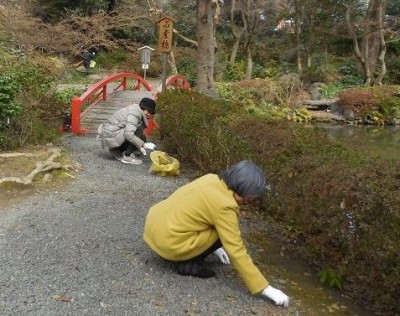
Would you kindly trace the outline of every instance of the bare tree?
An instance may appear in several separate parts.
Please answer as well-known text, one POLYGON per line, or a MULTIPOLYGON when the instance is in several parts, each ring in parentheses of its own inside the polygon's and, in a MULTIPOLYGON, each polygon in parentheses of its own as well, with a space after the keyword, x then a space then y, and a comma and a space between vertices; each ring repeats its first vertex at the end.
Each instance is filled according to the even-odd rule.
POLYGON ((140 28, 144 19, 150 20, 148 12, 142 13, 138 13, 125 7, 116 8, 111 17, 109 12, 99 12, 90 16, 84 16, 71 11, 67 13, 64 19, 58 23, 50 25, 42 22, 41 20, 32 16, 29 12, 29 8, 25 7, 3 7, 0 12, 0 31, 17 47, 21 47, 26 50, 39 50, 51 54, 57 54, 61 53, 66 55, 75 56, 80 55, 84 48, 94 48, 98 47, 109 50, 121 47, 134 53, 137 49, 137 44, 129 40, 117 38, 112 35, 118 30, 123 30, 129 27, 135 26, 140 28))
MULTIPOLYGON (((230 21, 230 27, 234 40, 229 60, 232 64, 237 59, 237 55, 240 48, 243 47, 243 52, 246 57, 246 69, 245 78, 246 80, 251 79, 253 70, 253 52, 256 34, 260 31, 258 27, 260 23, 261 18, 266 19, 267 14, 266 13, 268 10, 268 16, 272 16, 278 9, 281 4, 277 1, 271 1, 267 2, 262 0, 231 0, 230 21)), ((263 24, 264 27, 272 22, 270 21, 263 24)))
POLYGON ((346 7, 345 17, 349 33, 353 41, 353 46, 354 54, 363 66, 365 81, 365 85, 372 86, 370 85, 381 84, 386 72, 385 58, 386 50, 386 45, 384 35, 384 20, 386 7, 387 3, 386 0, 370 0, 362 18, 359 24, 351 19, 356 15, 354 13, 359 1, 353 0, 346 7))

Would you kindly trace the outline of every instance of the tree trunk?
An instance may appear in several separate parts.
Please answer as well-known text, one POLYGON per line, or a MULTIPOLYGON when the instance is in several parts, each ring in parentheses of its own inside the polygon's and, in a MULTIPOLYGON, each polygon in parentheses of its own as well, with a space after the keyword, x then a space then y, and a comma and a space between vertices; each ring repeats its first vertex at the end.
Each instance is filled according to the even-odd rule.
POLYGON ((385 4, 383 0, 380 4, 379 9, 379 32, 380 46, 380 50, 378 58, 378 62, 380 67, 380 70, 378 75, 376 79, 376 84, 377 84, 381 85, 384 77, 386 74, 386 65, 385 60, 386 48, 386 44, 384 36, 384 19, 385 15, 386 3, 385 4))
POLYGON ((214 87, 214 52, 215 48, 214 43, 214 21, 212 11, 212 0, 197 0, 197 24, 198 28, 197 32, 198 44, 198 58, 197 81, 196 91, 197 90, 202 93, 215 97, 217 96, 214 87))
POLYGON ((247 65, 246 69, 245 80, 250 80, 252 77, 253 64, 252 57, 251 47, 249 46, 247 46, 247 65))
POLYGON ((301 24, 300 17, 300 10, 299 5, 297 0, 295 2, 295 23, 294 21, 295 26, 296 46, 296 58, 298 71, 301 73, 302 69, 301 50, 300 28, 300 22, 301 24))
POLYGON ((250 80, 252 78, 253 70, 252 49, 255 41, 255 36, 256 30, 259 20, 258 12, 255 7, 252 7, 250 1, 247 1, 246 13, 243 17, 245 27, 246 41, 245 46, 247 58, 247 64, 245 78, 246 80, 250 80))
POLYGON ((233 36, 235 37, 235 39, 230 56, 230 63, 234 63, 236 59, 237 54, 240 44, 240 37, 233 36))
POLYGON ((370 86, 376 84, 381 84, 383 78, 386 73, 385 56, 386 50, 386 46, 384 38, 384 27, 383 23, 385 14, 386 4, 386 0, 370 0, 366 14, 363 23, 363 31, 361 39, 361 44, 359 44, 358 34, 356 33, 355 28, 352 24, 351 19, 352 8, 357 1, 355 1, 347 6, 345 18, 348 29, 353 41, 353 48, 355 55, 362 65, 364 71, 365 85, 370 86), (376 76, 375 74, 379 67, 379 74, 376 76))
POLYGON ((172 73, 174 74, 178 74, 178 72, 175 59, 173 50, 172 49, 169 55, 168 62, 172 73))
POLYGON ((237 9, 237 0, 232 0, 231 9, 230 20, 231 30, 234 38, 234 42, 230 56, 230 63, 234 63, 236 59, 237 54, 240 44, 240 42, 244 32, 243 27, 240 27, 239 23, 237 23, 235 16, 235 14, 240 14, 241 16, 241 5, 239 9, 237 9))
POLYGON ((312 53, 309 51, 307 51, 307 68, 310 68, 312 65, 312 53))

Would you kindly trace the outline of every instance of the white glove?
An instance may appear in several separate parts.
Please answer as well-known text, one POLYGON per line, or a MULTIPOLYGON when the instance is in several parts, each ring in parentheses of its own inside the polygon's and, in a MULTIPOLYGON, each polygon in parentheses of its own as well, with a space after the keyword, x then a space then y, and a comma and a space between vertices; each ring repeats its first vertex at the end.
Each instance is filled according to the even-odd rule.
POLYGON ((147 155, 147 152, 145 148, 143 147, 141 147, 140 150, 141 151, 143 155, 147 155))
POLYGON ((148 142, 143 144, 143 147, 140 148, 140 152, 141 151, 143 155, 147 155, 147 153, 146 149, 149 150, 154 150, 156 149, 156 145, 154 143, 148 142))
POLYGON ((277 305, 283 305, 284 307, 288 307, 289 303, 289 297, 280 290, 277 289, 269 285, 261 292, 261 295, 271 300, 277 305))
POLYGON ((144 143, 143 148, 146 149, 150 150, 154 150, 156 149, 156 145, 155 144, 151 142, 146 142, 148 143, 144 143))
POLYGON ((228 256, 224 249, 221 247, 214 251, 213 254, 215 254, 220 260, 223 264, 230 264, 230 261, 228 256))

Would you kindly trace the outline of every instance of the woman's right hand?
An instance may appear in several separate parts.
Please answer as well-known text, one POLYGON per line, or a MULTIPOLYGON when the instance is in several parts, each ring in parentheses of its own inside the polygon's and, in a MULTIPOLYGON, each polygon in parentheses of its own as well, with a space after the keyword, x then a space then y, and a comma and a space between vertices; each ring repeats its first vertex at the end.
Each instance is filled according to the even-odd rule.
POLYGON ((289 297, 280 290, 277 289, 269 285, 261 292, 261 295, 271 300, 277 305, 281 305, 285 307, 288 307, 289 303, 289 297))

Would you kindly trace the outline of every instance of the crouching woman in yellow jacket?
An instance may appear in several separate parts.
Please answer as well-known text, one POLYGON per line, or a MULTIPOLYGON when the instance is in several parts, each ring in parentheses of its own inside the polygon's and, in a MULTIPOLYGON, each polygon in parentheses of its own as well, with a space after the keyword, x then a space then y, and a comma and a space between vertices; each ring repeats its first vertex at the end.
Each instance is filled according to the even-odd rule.
POLYGON ((218 256, 221 261, 226 264, 232 264, 252 294, 259 294, 271 300, 278 305, 289 306, 289 297, 281 291, 271 286, 253 262, 244 245, 239 228, 239 205, 264 195, 266 181, 263 171, 252 161, 244 160, 217 175, 213 174, 207 174, 179 188, 166 199, 151 207, 147 216, 144 231, 144 241, 159 255, 163 258, 177 263, 177 272, 181 275, 189 275, 202 278, 212 277, 216 273, 202 265, 202 260, 212 253, 218 256))

